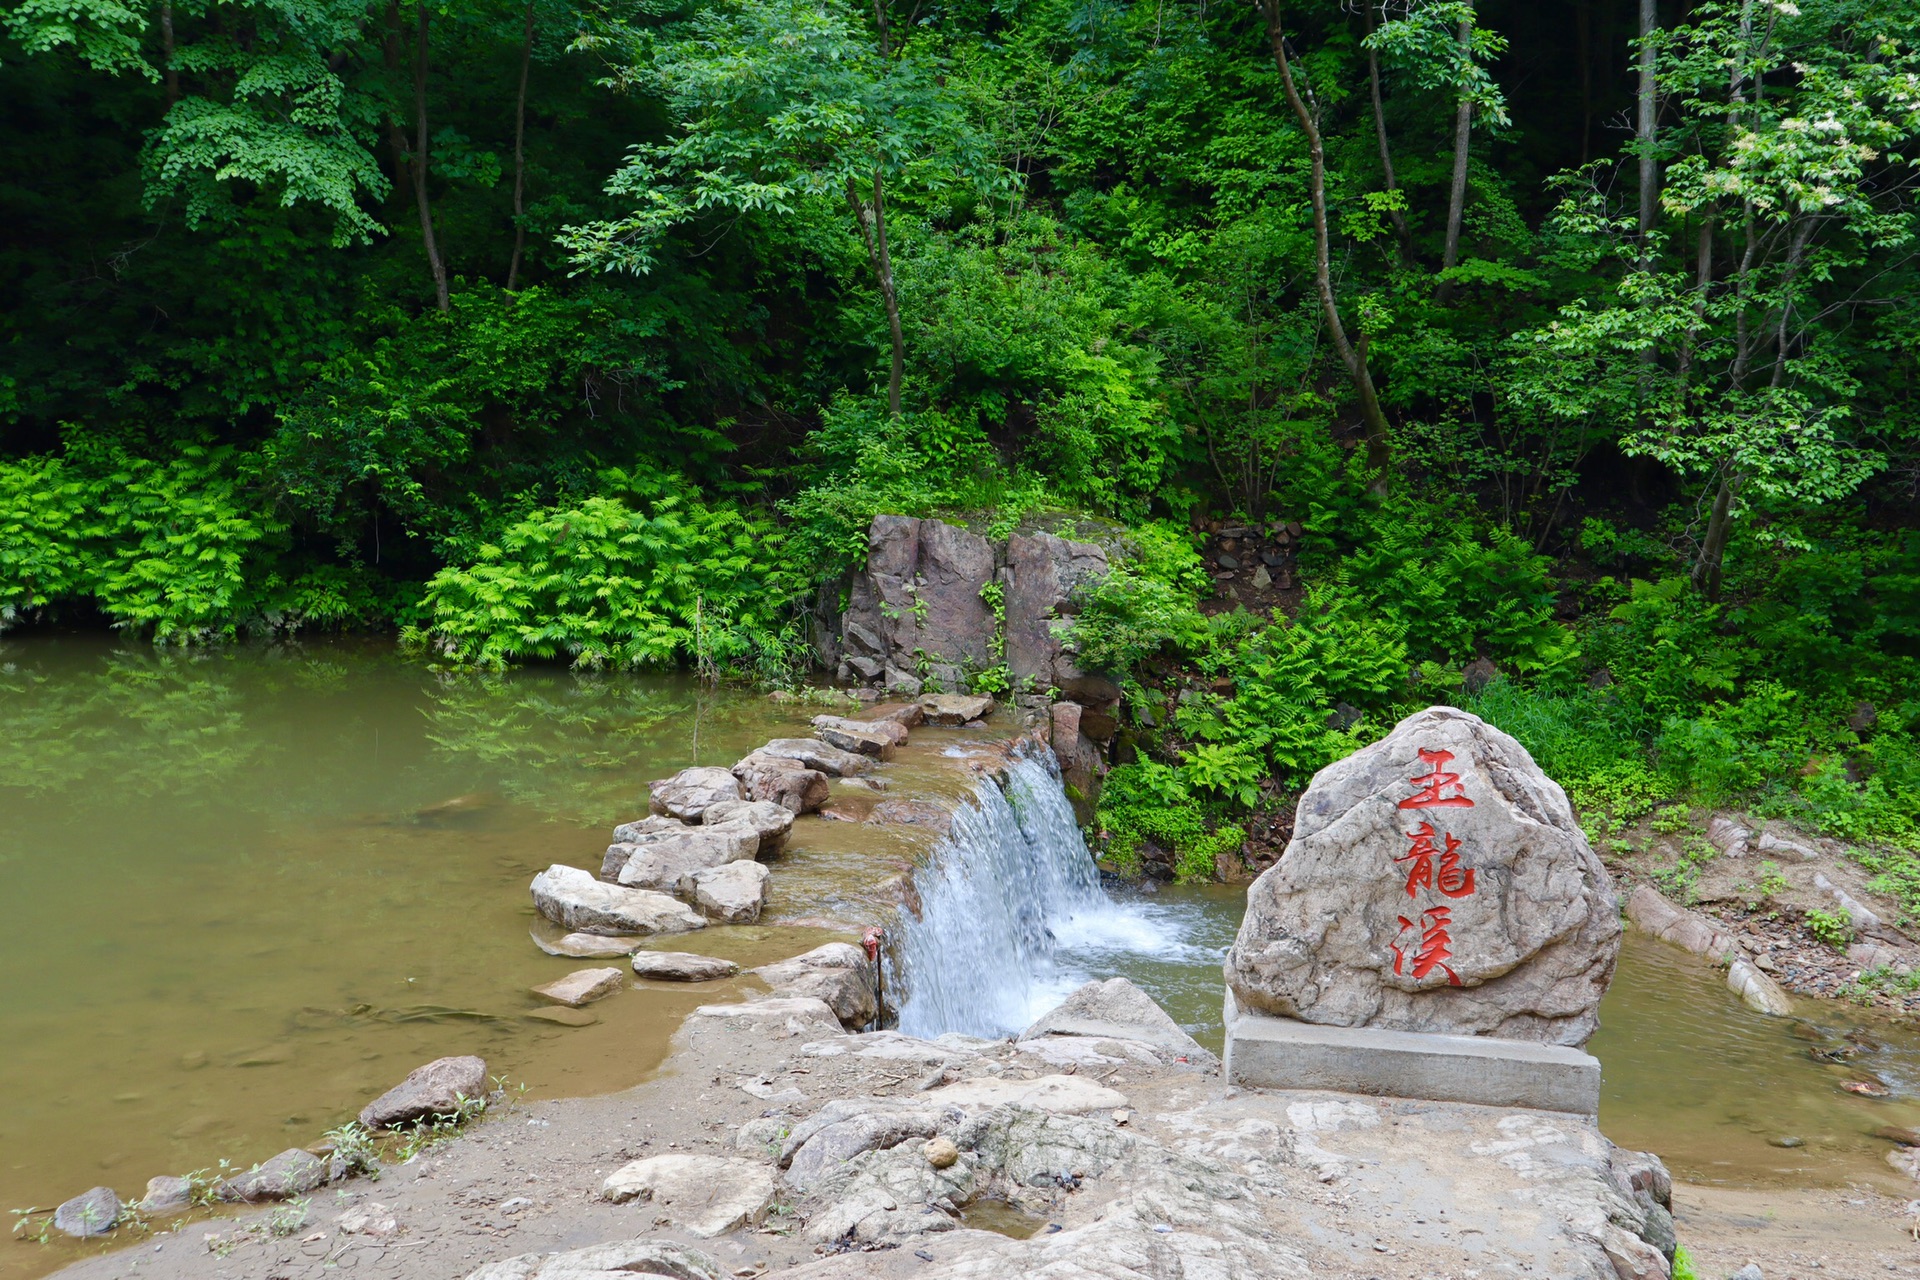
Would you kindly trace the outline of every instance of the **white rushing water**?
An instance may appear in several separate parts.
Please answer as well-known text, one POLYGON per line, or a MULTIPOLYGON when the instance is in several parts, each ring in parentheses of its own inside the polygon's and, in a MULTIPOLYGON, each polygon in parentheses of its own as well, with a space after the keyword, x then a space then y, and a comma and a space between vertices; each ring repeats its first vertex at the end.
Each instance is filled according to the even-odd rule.
POLYGON ((899 1030, 924 1037, 953 1032, 992 1037, 1016 1034, 1087 980, 1125 970, 1127 957, 1173 958, 1190 950, 1183 918, 1142 903, 1115 903, 1102 888, 1050 753, 1036 759, 1020 757, 1009 767, 1006 787, 984 781, 973 805, 963 807, 916 881, 922 905, 921 919, 906 920, 894 954, 894 988, 905 995, 899 1013, 899 1030))

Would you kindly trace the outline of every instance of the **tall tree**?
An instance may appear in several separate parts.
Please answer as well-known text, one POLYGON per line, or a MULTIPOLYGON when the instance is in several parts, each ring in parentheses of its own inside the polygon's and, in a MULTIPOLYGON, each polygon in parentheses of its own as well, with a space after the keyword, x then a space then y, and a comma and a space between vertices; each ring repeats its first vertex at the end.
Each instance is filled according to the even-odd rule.
POLYGON ((1849 438, 1866 353, 1840 340, 1857 314, 1893 303, 1895 253, 1909 261, 1916 224, 1908 163, 1893 150, 1920 136, 1920 50, 1883 34, 1894 6, 1875 0, 1802 0, 1798 6, 1739 0, 1697 5, 1689 24, 1662 35, 1657 70, 1664 91, 1685 115, 1660 198, 1666 213, 1698 228, 1691 265, 1678 253, 1654 261, 1640 238, 1640 217, 1611 215, 1598 189, 1561 207, 1558 229, 1613 243, 1623 269, 1612 306, 1568 305, 1554 324, 1528 336, 1540 357, 1533 389, 1542 403, 1564 412, 1608 407, 1628 421, 1645 404, 1645 419, 1620 439, 1626 454, 1651 457, 1700 483, 1701 514, 1691 573, 1708 597, 1720 595, 1728 547, 1738 520, 1758 506, 1793 514, 1847 495, 1886 461, 1849 438), (1648 349, 1658 361, 1649 390, 1648 349))
POLYGON ((416 0, 416 20, 417 32, 413 63, 413 96, 416 136, 411 162, 411 173, 424 245, 435 287, 436 305, 443 313, 451 309, 446 266, 437 241, 429 188, 430 166, 430 144, 427 95, 430 47, 430 13, 427 0, 416 0))
POLYGON ((1350 339, 1333 288, 1325 154, 1318 102, 1309 84, 1304 88, 1296 81, 1280 9, 1281 0, 1261 0, 1271 53, 1281 77, 1285 96, 1307 141, 1309 152, 1309 190, 1315 246, 1315 285, 1330 338, 1354 388, 1359 405, 1369 465, 1376 473, 1376 485, 1385 486, 1392 459, 1390 428, 1381 405, 1368 361, 1364 328, 1350 339))
POLYGON ((535 0, 526 1, 515 119, 513 212, 514 220, 514 241, 506 284, 508 291, 516 289, 524 249, 525 235, 525 135, 527 96, 535 32, 535 0))
POLYGON ((943 86, 940 60, 909 49, 894 49, 882 9, 876 8, 876 32, 840 0, 727 0, 697 14, 684 37, 641 52, 634 78, 661 91, 681 126, 666 143, 642 143, 608 185, 609 194, 635 198, 637 207, 624 217, 567 229, 562 239, 584 267, 650 271, 663 232, 712 212, 793 216, 824 201, 842 205, 861 241, 885 312, 890 338, 889 411, 901 413, 905 342, 890 246, 891 200, 903 191, 919 197, 965 189, 989 197, 1009 189, 1012 178, 993 161, 989 140, 972 122, 960 97, 943 86))

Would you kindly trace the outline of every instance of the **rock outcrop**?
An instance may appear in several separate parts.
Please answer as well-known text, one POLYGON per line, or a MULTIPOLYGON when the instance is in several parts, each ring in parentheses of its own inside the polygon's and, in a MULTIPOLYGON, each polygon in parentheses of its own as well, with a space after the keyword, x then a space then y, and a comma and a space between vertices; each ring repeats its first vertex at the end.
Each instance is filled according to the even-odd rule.
POLYGON ((1246 917, 1226 964, 1227 981, 1243 1006, 1319 1024, 1479 1035, 1579 1046, 1589 1038, 1620 947, 1619 909, 1611 879, 1575 821, 1564 793, 1514 740, 1465 711, 1437 706, 1405 719, 1385 739, 1319 772, 1298 805, 1294 836, 1283 858, 1250 886, 1246 917))
POLYGON ((999 662, 991 647, 996 621, 981 592, 994 578, 997 556, 988 540, 937 520, 879 514, 870 525, 866 568, 854 578, 840 637, 842 678, 885 688, 919 692, 921 682, 914 673, 923 654, 932 676, 943 688, 959 688, 967 671, 985 669, 999 662))
POLYGON ((617 1203, 646 1201, 656 1222, 662 1217, 698 1237, 713 1237, 742 1226, 756 1225, 764 1218, 775 1192, 775 1180, 766 1166, 740 1159, 687 1154, 667 1154, 635 1160, 615 1171, 602 1183, 601 1198, 617 1203))
POLYGON ((1700 914, 1674 905, 1649 884, 1636 887, 1626 900, 1626 919, 1643 931, 1726 967, 1728 987, 1755 1011, 1774 1016, 1791 1015, 1793 1002, 1783 989, 1755 965, 1731 935, 1700 914))
POLYGON ((1031 535, 1016 534, 1007 539, 1005 581, 1005 655, 1011 677, 1038 690, 1063 687, 1084 674, 1063 647, 1061 629, 1076 610, 1077 594, 1106 576, 1110 568, 1107 554, 1097 546, 1042 533, 1031 535))
POLYGON ((1190 1066, 1197 1070, 1212 1071, 1219 1069, 1219 1060, 1190 1036, 1152 998, 1127 979, 1118 977, 1104 981, 1089 982, 1074 992, 1063 1003, 1041 1017, 1019 1036, 1023 1045, 1050 1036, 1140 1042, 1157 1048, 1164 1065, 1190 1066))

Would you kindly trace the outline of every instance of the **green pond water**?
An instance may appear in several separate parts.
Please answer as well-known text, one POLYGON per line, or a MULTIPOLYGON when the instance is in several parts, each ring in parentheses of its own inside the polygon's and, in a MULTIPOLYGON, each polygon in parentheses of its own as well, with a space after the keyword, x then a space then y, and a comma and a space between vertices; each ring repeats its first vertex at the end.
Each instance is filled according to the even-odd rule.
MULTIPOLYGON (((592 1005, 595 1024, 577 1029, 536 1021, 530 987, 584 963, 548 957, 531 945, 527 880, 551 861, 596 867, 610 826, 644 811, 647 781, 692 764, 728 764, 770 736, 801 734, 811 712, 677 678, 581 678, 547 669, 489 678, 438 674, 373 640, 170 655, 86 635, 0 639, 0 905, 0 1208, 47 1206, 102 1182, 133 1199, 152 1175, 252 1162, 317 1138, 422 1061, 450 1053, 482 1053, 498 1075, 543 1097, 605 1091, 633 1084, 663 1058, 670 1034, 693 1005, 727 997, 753 981, 637 991, 592 1005)), ((1872 1181, 1897 1189, 1873 1127, 1920 1124, 1920 1038, 1895 1028, 1869 1027, 1880 1047, 1845 1069, 1815 1063, 1788 1023, 1751 1014, 1698 961, 1632 936, 1593 1048, 1605 1066, 1604 1128, 1620 1143, 1660 1151, 1682 1176, 1743 1185, 1872 1181), (1889 1081, 1897 1096, 1878 1102, 1839 1092, 1837 1080, 1865 1069, 1889 1081)), ((925 851, 925 834, 810 819, 776 873, 769 925, 680 935, 665 944, 762 964, 839 936, 887 899, 874 889, 925 851)), ((1220 1040, 1220 957, 1239 923, 1241 889, 1169 888, 1139 904, 1171 945, 1062 956, 1076 973, 1133 976, 1216 1049, 1220 1040)), ((925 732, 890 771, 895 793, 959 787, 940 732, 925 732)), ((0 1278, 26 1277, 73 1256, 70 1248, 0 1247, 0 1278)), ((1808 1010, 1810 1021, 1836 1034, 1861 1025, 1845 1009, 1808 1010)))

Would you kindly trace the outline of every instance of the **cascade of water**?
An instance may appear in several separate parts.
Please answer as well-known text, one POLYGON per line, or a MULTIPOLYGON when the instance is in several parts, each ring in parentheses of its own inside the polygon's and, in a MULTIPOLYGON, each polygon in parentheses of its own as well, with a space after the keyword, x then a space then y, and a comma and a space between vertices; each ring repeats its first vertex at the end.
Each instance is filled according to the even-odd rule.
POLYGON ((920 919, 907 922, 894 954, 894 989, 904 994, 898 1019, 901 1031, 926 1037, 952 1031, 991 1037, 1019 1032, 1088 977, 1061 964, 1058 949, 1108 940, 1152 946, 1157 929, 1137 911, 1114 904, 1103 891, 1050 753, 1037 758, 1019 757, 1009 767, 1004 784, 983 780, 972 805, 963 806, 916 883, 922 907, 920 919))

